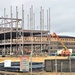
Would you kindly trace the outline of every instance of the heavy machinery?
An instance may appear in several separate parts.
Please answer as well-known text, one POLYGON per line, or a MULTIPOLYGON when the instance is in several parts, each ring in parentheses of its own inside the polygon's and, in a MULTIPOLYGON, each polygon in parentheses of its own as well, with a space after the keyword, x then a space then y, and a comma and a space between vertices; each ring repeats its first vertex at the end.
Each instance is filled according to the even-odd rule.
POLYGON ((49 36, 53 38, 54 37, 58 38, 57 39, 62 45, 64 49, 58 50, 57 49, 57 54, 63 56, 70 56, 68 55, 72 54, 72 49, 68 49, 61 40, 56 33, 54 33, 51 35, 49 36))

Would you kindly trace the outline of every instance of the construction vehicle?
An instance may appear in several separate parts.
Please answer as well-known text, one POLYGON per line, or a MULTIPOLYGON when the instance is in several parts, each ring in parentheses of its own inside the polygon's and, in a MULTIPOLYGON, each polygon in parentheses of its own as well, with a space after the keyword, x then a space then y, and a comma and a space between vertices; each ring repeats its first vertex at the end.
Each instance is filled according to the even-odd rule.
POLYGON ((68 50, 70 51, 70 55, 72 55, 72 49, 68 49, 68 50, 66 50, 66 55, 65 54, 63 54, 65 49, 61 49, 61 50, 59 48, 56 53, 58 56, 70 56, 68 55, 69 53, 67 52, 68 50), (62 55, 61 54, 62 53, 62 55), (62 52, 63 52, 63 53, 62 52))
POLYGON ((54 37, 58 38, 57 39, 62 45, 64 49, 58 50, 57 49, 57 54, 63 56, 70 56, 71 53, 72 55, 72 49, 68 49, 61 40, 56 33, 54 33, 51 35, 49 36, 53 38, 54 37))

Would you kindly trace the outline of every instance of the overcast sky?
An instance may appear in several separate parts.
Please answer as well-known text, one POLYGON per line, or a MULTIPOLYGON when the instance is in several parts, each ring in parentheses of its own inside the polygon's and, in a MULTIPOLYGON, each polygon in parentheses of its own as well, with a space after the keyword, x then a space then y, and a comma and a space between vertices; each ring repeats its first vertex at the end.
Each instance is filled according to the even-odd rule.
MULTIPOLYGON (((36 18, 35 20, 36 20, 40 19, 38 18, 40 10, 41 5, 44 9, 46 13, 47 11, 47 10, 50 6, 50 14, 51 18, 50 16, 51 22, 50 21, 51 25, 51 31, 50 29, 51 33, 54 32, 58 33, 56 34, 66 35, 70 35, 75 36, 75 0, 0 0, 0 16, 4 15, 3 14, 3 9, 6 8, 7 10, 7 15, 8 13, 10 17, 10 9, 9 11, 11 4, 13 7, 13 12, 15 16, 16 9, 15 9, 17 5, 19 8, 19 15, 20 13, 19 17, 21 17, 21 7, 23 3, 24 5, 25 15, 25 19, 27 18, 28 12, 29 14, 29 9, 31 6, 32 5, 33 5, 36 18)), ((26 19, 25 21, 25 23, 27 23, 26 19)), ((37 26, 37 23, 36 24, 37 26)))

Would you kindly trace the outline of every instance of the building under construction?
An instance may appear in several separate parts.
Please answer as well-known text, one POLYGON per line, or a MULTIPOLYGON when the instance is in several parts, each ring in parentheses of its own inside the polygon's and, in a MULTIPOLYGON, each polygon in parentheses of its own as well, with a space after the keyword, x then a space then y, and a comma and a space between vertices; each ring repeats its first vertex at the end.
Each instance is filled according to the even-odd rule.
POLYGON ((40 11, 40 18, 39 16, 40 20, 39 25, 38 24, 39 29, 36 28, 35 17, 35 15, 33 11, 33 6, 30 7, 30 13, 31 14, 27 15, 27 21, 28 21, 27 25, 27 29, 25 29, 26 24, 25 26, 24 21, 24 9, 22 4, 22 17, 23 18, 19 19, 18 8, 16 5, 16 18, 13 17, 12 9, 12 5, 10 8, 10 15, 11 13, 10 18, 6 13, 6 8, 4 8, 4 16, 0 17, 0 23, 1 21, 0 26, 0 55, 4 55, 2 56, 9 55, 21 55, 30 54, 31 52, 35 53, 39 53, 42 52, 43 49, 48 49, 49 51, 49 45, 50 43, 48 38, 46 38, 50 32, 50 8, 48 9, 46 13, 47 13, 46 18, 47 18, 46 25, 44 23, 44 10, 41 6, 40 11))

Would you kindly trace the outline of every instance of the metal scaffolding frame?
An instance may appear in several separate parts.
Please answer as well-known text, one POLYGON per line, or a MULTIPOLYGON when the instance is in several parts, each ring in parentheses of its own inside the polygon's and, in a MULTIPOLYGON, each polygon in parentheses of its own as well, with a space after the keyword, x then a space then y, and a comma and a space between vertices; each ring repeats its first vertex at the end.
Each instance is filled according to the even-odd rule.
MULTIPOLYGON (((5 55, 6 51, 5 49, 6 45, 6 35, 8 31, 10 35, 9 34, 10 37, 9 38, 10 44, 9 42, 10 47, 9 45, 10 49, 9 52, 11 56, 13 52, 13 32, 16 32, 15 37, 16 35, 16 45, 15 54, 17 55, 19 52, 20 51, 23 56, 24 54, 24 37, 25 33, 24 24, 24 7, 22 4, 22 19, 19 19, 18 8, 16 5, 16 18, 13 17, 12 5, 10 8, 10 17, 8 17, 8 15, 6 13, 6 8, 4 8, 4 17, 0 17, 0 23, 1 21, 0 26, 0 30, 1 28, 0 33, 4 34, 4 38, 3 36, 4 40, 4 49, 1 51, 3 51, 3 55, 5 55), (22 40, 22 43, 20 43, 18 42, 18 38, 19 36, 22 40), (20 48, 20 50, 18 50, 18 46, 22 46, 20 48), (19 28, 19 23, 21 23, 20 27, 19 28), (20 34, 22 35, 19 35, 20 34)), ((48 32, 50 35, 50 28, 49 30, 50 26, 50 7, 48 11, 47 9, 47 22, 46 20, 47 24, 46 23, 47 27, 46 25, 47 28, 45 29, 44 25, 45 27, 45 18, 44 20, 45 16, 44 11, 45 11, 41 6, 40 11, 40 26, 39 24, 40 29, 39 29, 41 40, 40 45, 41 47, 40 48, 41 54, 42 52, 43 47, 42 40, 43 42, 42 38, 43 34, 44 31, 48 31, 47 34, 48 36, 48 32)), ((33 46, 35 46, 35 48, 37 47, 34 45, 33 44, 34 42, 32 40, 34 36, 34 32, 36 31, 36 23, 35 25, 36 22, 35 17, 35 13, 33 11, 33 6, 31 6, 30 9, 30 14, 27 15, 27 26, 28 24, 27 28, 29 28, 26 30, 30 31, 31 41, 31 50, 33 53, 33 46)), ((49 41, 49 45, 50 47, 50 43, 49 41)))

